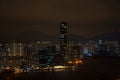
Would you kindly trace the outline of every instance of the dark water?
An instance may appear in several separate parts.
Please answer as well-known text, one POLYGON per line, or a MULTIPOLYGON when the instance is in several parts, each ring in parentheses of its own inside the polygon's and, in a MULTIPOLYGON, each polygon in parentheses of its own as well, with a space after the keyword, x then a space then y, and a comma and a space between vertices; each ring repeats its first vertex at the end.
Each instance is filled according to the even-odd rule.
POLYGON ((79 65, 78 69, 74 70, 70 70, 58 71, 53 71, 49 72, 51 71, 43 72, 33 72, 16 74, 1 74, 0 76, 0 80, 120 80, 120 65, 118 59, 87 59, 89 60, 84 60, 84 64, 80 65, 79 65))

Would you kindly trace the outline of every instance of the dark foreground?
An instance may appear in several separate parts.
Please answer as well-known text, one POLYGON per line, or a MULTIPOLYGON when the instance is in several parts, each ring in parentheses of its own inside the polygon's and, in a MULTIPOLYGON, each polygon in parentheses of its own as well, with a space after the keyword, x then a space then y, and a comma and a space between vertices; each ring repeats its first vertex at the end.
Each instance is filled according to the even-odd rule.
POLYGON ((95 58, 91 58, 89 59, 85 59, 83 60, 83 64, 81 65, 79 65, 78 69, 74 70, 68 70, 60 71, 44 72, 28 73, 12 74, 0 74, 0 80, 120 80, 120 65, 119 58, 101 58, 97 59, 95 58))

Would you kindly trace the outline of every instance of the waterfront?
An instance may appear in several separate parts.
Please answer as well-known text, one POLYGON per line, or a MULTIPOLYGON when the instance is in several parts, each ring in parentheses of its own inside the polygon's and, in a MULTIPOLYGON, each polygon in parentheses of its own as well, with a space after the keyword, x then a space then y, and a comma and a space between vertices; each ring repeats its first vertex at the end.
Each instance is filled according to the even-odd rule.
POLYGON ((72 70, 65 70, 49 71, 34 72, 30 72, 15 74, 0 74, 0 80, 118 80, 116 79, 120 78, 120 67, 119 69, 120 65, 119 58, 108 58, 110 59, 103 58, 95 59, 91 58, 93 59, 84 59, 83 64, 78 66, 80 67, 76 68, 78 69, 72 70))

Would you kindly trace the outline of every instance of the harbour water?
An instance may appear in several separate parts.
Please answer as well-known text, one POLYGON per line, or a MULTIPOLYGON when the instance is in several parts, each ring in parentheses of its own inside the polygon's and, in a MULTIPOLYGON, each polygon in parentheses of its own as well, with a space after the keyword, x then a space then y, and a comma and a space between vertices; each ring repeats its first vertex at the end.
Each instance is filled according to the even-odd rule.
POLYGON ((120 64, 118 60, 119 59, 88 59, 87 61, 86 59, 82 65, 78 65, 80 66, 76 69, 74 70, 68 69, 70 70, 63 70, 49 71, 33 72, 20 73, 14 74, 0 74, 0 80, 119 80, 120 76, 120 64))

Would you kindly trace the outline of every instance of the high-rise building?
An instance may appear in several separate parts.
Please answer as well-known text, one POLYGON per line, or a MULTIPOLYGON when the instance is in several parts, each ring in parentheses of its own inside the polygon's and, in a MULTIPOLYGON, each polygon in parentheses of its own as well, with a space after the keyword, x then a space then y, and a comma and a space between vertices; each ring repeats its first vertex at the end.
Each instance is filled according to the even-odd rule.
POLYGON ((5 52, 5 49, 3 45, 1 43, 0 46, 0 56, 3 56, 5 52))
POLYGON ((67 52, 67 23, 66 22, 62 22, 60 25, 60 53, 62 54, 66 54, 67 52))
POLYGON ((6 55, 4 56, 25 56, 25 52, 24 45, 23 43, 19 43, 13 42, 9 44, 7 44, 5 45, 6 51, 6 55))

